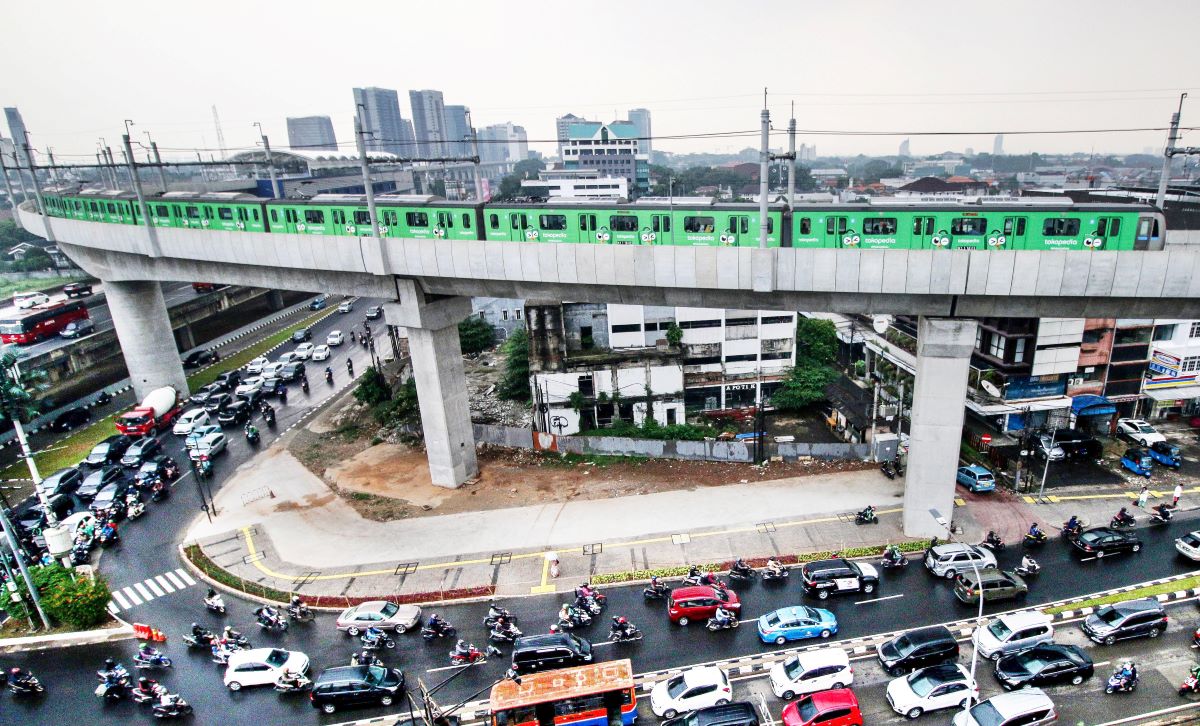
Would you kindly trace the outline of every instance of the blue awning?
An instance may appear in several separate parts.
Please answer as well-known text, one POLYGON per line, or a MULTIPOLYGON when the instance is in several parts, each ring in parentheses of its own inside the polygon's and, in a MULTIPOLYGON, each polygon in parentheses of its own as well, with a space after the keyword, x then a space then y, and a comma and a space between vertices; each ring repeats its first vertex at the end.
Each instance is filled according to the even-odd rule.
POLYGON ((1091 416, 1106 415, 1110 416, 1118 413, 1116 408, 1106 397, 1095 395, 1080 395, 1072 398, 1072 411, 1075 416, 1091 416))

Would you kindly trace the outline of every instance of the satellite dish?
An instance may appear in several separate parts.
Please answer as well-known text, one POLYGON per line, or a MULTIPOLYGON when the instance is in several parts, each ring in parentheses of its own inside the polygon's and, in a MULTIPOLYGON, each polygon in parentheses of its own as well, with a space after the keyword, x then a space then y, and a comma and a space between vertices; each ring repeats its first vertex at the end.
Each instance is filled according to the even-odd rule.
POLYGON ((1001 398, 1002 394, 998 387, 986 380, 981 380, 980 383, 981 388, 990 395, 997 398, 1001 398))
POLYGON ((890 326, 892 322, 891 316, 887 315, 877 315, 873 317, 872 325, 874 330, 877 334, 884 334, 890 326))

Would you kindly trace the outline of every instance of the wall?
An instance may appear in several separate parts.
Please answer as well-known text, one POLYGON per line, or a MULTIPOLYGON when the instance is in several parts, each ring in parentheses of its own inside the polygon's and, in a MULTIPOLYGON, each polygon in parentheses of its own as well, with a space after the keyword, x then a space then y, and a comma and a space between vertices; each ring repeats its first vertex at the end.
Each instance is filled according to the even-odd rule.
POLYGON ((87 273, 80 269, 68 268, 64 268, 59 270, 44 270, 21 272, 8 272, 0 273, 0 280, 10 281, 15 280, 61 278, 85 278, 89 276, 87 273))

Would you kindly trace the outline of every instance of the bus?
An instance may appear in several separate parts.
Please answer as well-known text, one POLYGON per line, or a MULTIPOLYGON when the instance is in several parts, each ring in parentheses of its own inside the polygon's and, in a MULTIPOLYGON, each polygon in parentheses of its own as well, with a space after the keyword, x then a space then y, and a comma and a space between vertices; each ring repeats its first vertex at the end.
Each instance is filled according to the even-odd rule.
POLYGON ((505 679, 493 686, 490 697, 491 726, 631 726, 637 719, 636 689, 631 661, 623 659, 520 676, 520 682, 505 679))
POLYGON ((90 317, 85 303, 81 301, 48 304, 35 307, 28 312, 0 321, 0 342, 24 345, 57 335, 69 323, 90 317))

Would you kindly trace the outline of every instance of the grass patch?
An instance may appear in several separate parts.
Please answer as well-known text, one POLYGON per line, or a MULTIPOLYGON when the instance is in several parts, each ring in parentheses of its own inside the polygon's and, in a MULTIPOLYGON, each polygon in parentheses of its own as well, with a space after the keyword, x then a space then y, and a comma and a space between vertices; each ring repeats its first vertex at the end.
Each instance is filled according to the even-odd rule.
POLYGON ((583 455, 571 453, 538 452, 541 460, 541 465, 572 467, 583 465, 593 466, 598 468, 607 466, 618 465, 640 464, 649 461, 651 457, 641 456, 599 455, 583 455))
POLYGON ((1044 609, 1043 613, 1052 614, 1077 610, 1087 607, 1092 607, 1155 596, 1162 594, 1189 590, 1200 587, 1200 574, 1171 582, 1152 585, 1128 591, 1044 609))
POLYGON ((50 278, 34 278, 15 280, 6 280, 0 281, 0 297, 9 298, 15 293, 45 290, 61 287, 72 282, 82 282, 87 278, 63 277, 52 277, 50 278))
POLYGON ((334 309, 314 314, 255 343, 203 370, 188 376, 189 389, 193 392, 214 381, 222 373, 240 368, 275 347, 289 340, 295 331, 308 327, 334 313, 334 309))

